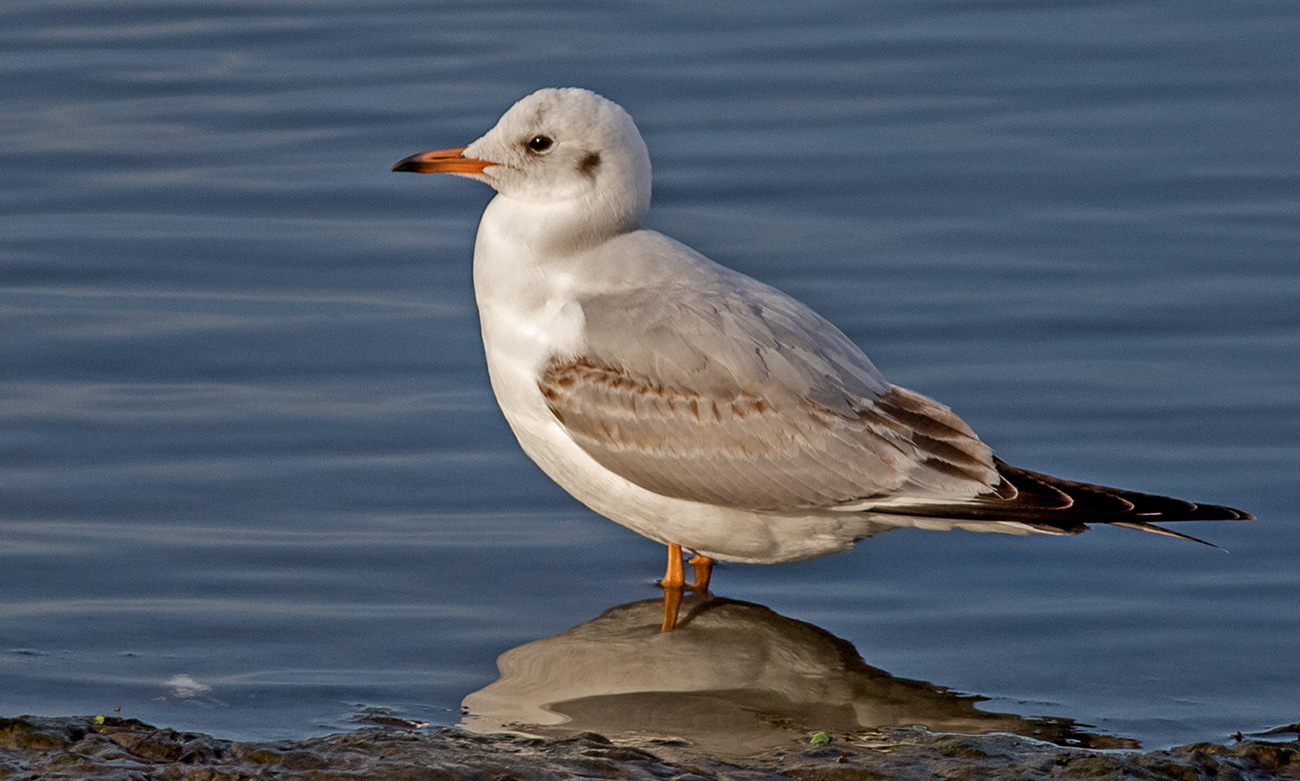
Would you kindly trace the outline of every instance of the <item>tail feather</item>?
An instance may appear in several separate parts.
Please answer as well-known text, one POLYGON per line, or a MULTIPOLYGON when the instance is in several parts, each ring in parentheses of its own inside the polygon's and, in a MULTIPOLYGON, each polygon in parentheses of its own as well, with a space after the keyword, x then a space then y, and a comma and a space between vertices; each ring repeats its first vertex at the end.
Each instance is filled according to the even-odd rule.
POLYGON ((1089 523, 1103 523, 1209 544, 1193 537, 1155 526, 1154 522, 1230 520, 1254 520, 1253 516, 1243 511, 1228 507, 1196 503, 1174 498, 1067 480, 1011 466, 994 458, 1001 482, 990 492, 967 501, 944 504, 890 505, 872 511, 970 521, 1013 522, 1057 533, 1078 533, 1086 530, 1089 523))

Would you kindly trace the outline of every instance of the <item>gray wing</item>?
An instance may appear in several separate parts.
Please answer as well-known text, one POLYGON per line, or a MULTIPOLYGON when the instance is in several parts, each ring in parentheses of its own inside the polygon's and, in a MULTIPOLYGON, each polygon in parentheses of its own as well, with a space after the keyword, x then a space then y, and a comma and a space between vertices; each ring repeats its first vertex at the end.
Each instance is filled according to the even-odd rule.
POLYGON ((706 291, 695 285, 668 285, 582 299, 587 345, 580 355, 554 357, 538 383, 548 406, 575 442, 603 466, 646 489, 667 496, 743 509, 776 511, 868 505, 906 497, 909 503, 960 501, 991 490, 999 480, 990 450, 949 408, 888 383, 848 338, 806 306, 745 276, 728 274, 706 291))

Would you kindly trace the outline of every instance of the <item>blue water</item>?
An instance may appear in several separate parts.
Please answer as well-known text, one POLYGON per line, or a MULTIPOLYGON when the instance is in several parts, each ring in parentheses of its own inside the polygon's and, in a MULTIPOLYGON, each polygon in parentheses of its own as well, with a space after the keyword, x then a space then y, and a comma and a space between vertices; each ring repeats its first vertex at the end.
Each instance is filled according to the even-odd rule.
POLYGON ((498 654, 591 620, 610 607, 653 597, 663 549, 583 509, 547 481, 515 446, 486 385, 468 273, 475 224, 490 191, 469 181, 388 173, 408 153, 471 142, 517 98, 541 86, 586 85, 625 105, 644 132, 657 173, 650 225, 805 300, 854 337, 892 381, 948 403, 1009 462, 1053 474, 1242 507, 1258 522, 1180 526, 1231 552, 1110 528, 1069 539, 894 531, 848 554, 794 565, 720 568, 715 590, 829 631, 887 673, 986 698, 989 712, 1069 718, 1157 747, 1294 723, 1300 686, 1300 489, 1300 7, 1293 3, 945 2, 683 4, 338 2, 16 2, 0 10, 0 714, 111 713, 236 737, 302 736, 345 727, 368 706, 443 725, 459 721, 461 698, 495 680, 498 654))

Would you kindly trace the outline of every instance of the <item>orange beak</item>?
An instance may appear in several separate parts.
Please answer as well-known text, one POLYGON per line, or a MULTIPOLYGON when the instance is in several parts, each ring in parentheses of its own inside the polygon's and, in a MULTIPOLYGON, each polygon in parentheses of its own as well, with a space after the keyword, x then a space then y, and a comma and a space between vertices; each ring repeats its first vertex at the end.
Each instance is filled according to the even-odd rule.
POLYGON ((419 153, 406 158, 395 164, 391 170, 395 172, 438 173, 464 173, 481 174, 487 166, 497 165, 497 163, 461 156, 466 147, 456 148, 419 153))

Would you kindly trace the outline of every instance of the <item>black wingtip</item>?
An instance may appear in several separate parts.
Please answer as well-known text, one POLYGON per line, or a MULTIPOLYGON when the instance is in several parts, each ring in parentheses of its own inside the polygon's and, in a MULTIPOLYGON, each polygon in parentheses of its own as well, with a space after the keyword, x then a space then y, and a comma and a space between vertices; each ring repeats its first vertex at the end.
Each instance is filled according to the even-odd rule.
POLYGON ((1011 466, 998 459, 994 460, 1002 481, 997 489, 968 501, 946 505, 921 505, 874 508, 874 512, 935 517, 953 520, 1018 523, 1044 533, 1076 534, 1086 530, 1089 524, 1109 524, 1191 541, 1218 548, 1211 543, 1153 524, 1186 521, 1251 521, 1254 516, 1242 510, 1068 480, 1011 466))

